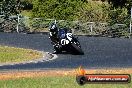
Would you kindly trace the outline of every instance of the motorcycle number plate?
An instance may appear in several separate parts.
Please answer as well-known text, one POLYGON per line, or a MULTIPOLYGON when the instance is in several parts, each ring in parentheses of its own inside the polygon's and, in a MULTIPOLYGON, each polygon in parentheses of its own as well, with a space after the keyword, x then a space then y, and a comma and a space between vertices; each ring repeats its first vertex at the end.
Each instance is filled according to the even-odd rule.
POLYGON ((65 39, 62 39, 61 42, 62 45, 65 45, 69 43, 69 41, 65 39))

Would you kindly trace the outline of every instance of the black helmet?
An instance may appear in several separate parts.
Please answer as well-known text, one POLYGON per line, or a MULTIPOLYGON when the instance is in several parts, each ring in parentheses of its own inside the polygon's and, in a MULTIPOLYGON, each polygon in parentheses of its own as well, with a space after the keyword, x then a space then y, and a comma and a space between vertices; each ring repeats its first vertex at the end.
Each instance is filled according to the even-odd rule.
POLYGON ((50 26, 49 31, 53 33, 58 31, 57 24, 56 23, 52 23, 50 26))

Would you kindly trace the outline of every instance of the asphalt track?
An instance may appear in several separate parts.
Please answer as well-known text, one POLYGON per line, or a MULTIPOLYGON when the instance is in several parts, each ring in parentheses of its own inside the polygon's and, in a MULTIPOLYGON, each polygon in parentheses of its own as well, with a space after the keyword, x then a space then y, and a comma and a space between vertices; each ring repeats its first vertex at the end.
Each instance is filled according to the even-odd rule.
MULTIPOLYGON (((127 68, 132 67, 132 39, 111 38, 99 37, 95 37, 79 36, 79 41, 81 42, 82 48, 85 53, 85 55, 79 55, 63 54, 59 54, 57 59, 51 61, 34 63, 23 64, 13 65, 0 66, 0 70, 11 70, 16 69, 21 70, 26 69, 24 70, 31 69, 49 69, 72 68, 76 68, 81 65, 85 68, 127 68)), ((18 34, 4 33, 0 33, 0 45, 5 45, 18 47, 27 48, 44 51, 49 52, 53 52, 53 48, 51 44, 50 45, 50 40, 48 39, 48 35, 32 34, 18 34)))

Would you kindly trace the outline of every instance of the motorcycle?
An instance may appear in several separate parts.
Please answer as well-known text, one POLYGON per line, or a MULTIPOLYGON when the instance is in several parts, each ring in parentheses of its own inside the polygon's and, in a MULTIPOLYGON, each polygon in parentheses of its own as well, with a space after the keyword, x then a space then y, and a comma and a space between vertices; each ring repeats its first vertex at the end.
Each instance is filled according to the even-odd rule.
POLYGON ((65 28, 60 28, 58 31, 58 39, 56 43, 52 43, 56 52, 56 53, 60 53, 67 52, 78 55, 83 55, 84 53, 81 48, 80 42, 79 42, 77 37, 73 36, 73 34, 72 33, 67 31, 69 29, 65 28))

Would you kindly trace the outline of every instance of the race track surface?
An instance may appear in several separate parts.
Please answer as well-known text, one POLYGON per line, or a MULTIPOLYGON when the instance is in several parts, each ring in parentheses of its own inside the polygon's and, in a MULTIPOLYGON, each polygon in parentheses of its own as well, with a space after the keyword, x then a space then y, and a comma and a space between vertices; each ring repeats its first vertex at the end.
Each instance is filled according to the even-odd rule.
MULTIPOLYGON (((46 62, 42 62, 25 64, 14 65, 0 66, 0 70, 11 69, 34 69, 46 69, 67 68, 76 68, 81 65, 85 68, 121 68, 132 67, 132 39, 128 39, 112 38, 99 37, 95 37, 79 36, 79 40, 81 43, 82 48, 85 53, 85 55, 79 55, 63 54, 59 54, 57 59, 50 61, 46 62)), ((53 53, 53 48, 51 44, 50 45, 50 40, 48 39, 48 35, 32 34, 16 34, 0 33, 0 45, 5 45, 18 47, 34 49, 53 53)))

